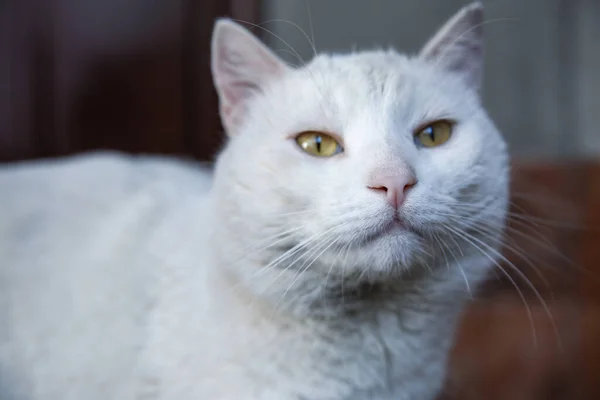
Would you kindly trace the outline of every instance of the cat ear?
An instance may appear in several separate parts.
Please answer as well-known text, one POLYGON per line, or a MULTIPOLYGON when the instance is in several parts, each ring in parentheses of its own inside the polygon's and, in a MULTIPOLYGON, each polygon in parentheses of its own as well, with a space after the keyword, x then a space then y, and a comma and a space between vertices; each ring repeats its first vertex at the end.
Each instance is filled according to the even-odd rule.
POLYGON ((282 74, 288 67, 250 32, 238 24, 228 19, 221 19, 216 22, 213 32, 211 58, 213 79, 219 98, 220 113, 223 124, 228 134, 233 135, 247 111, 248 103, 252 97, 261 91, 266 81, 282 74))
POLYGON ((470 87, 478 90, 481 84, 483 64, 483 31, 482 27, 484 18, 483 5, 478 1, 462 8, 449 20, 423 48, 420 53, 421 58, 436 64, 442 68, 459 74, 470 87))

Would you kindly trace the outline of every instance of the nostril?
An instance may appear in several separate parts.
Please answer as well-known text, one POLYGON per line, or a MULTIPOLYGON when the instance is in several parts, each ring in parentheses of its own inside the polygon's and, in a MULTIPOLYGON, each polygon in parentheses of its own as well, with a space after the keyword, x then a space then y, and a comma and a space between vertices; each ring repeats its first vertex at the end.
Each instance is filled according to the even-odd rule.
POLYGON ((408 173, 404 174, 400 173, 395 175, 383 175, 379 176, 375 175, 371 177, 371 181, 367 183, 367 188, 372 191, 378 193, 387 199, 388 203, 393 207, 397 209, 403 204, 410 190, 417 185, 417 180, 413 173, 408 173))
POLYGON ((379 191, 383 193, 387 193, 388 192, 388 188, 386 186, 378 185, 376 186, 368 186, 368 188, 375 191, 379 191))
POLYGON ((416 186, 417 182, 416 180, 412 180, 404 185, 403 190, 403 191, 405 194, 414 187, 416 186))

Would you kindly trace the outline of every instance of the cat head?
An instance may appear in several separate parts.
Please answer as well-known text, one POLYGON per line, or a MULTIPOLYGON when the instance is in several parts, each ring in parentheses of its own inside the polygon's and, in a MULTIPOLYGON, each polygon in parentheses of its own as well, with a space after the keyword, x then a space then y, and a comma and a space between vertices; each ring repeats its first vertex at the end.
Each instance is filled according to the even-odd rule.
MULTIPOLYGON (((441 252, 450 252, 459 259, 461 254, 478 254, 475 242, 464 239, 481 232, 477 239, 487 244, 500 234, 507 204, 508 158, 505 143, 482 107, 479 94, 483 61, 482 6, 475 2, 452 17, 417 55, 405 55, 392 51, 371 51, 346 54, 320 54, 303 67, 289 67, 243 27, 227 19, 217 21, 212 42, 212 72, 220 103, 220 114, 229 139, 217 160, 214 190, 221 255, 244 276, 287 276, 291 272, 301 287, 309 278, 326 286, 342 279, 373 280, 399 275, 425 264, 447 266, 441 252), (257 272, 252 266, 269 267, 257 272)), ((490 261, 483 256, 483 270, 490 261)))

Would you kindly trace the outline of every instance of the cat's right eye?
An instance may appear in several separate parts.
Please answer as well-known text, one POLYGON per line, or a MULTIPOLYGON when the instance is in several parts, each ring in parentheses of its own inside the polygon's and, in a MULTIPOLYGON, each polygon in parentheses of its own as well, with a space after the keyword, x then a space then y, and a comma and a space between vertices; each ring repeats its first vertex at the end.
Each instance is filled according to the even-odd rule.
POLYGON ((303 151, 311 155, 319 157, 330 157, 343 152, 343 149, 339 142, 331 136, 321 132, 313 131, 307 131, 299 134, 295 139, 296 142, 303 151))
POLYGON ((439 120, 424 126, 415 133, 415 140, 420 147, 431 148, 441 146, 449 140, 452 134, 453 126, 453 122, 446 120, 439 120))

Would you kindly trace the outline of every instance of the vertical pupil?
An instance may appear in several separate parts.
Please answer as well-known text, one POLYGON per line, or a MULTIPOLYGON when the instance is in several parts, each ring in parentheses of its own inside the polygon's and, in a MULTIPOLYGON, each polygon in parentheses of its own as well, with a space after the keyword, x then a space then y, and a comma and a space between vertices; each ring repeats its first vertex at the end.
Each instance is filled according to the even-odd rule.
POLYGON ((432 141, 435 141, 435 134, 434 130, 432 126, 429 126, 427 129, 427 133, 430 137, 432 141))
POLYGON ((321 136, 317 136, 315 137, 316 147, 318 152, 321 152, 322 137, 321 136))

